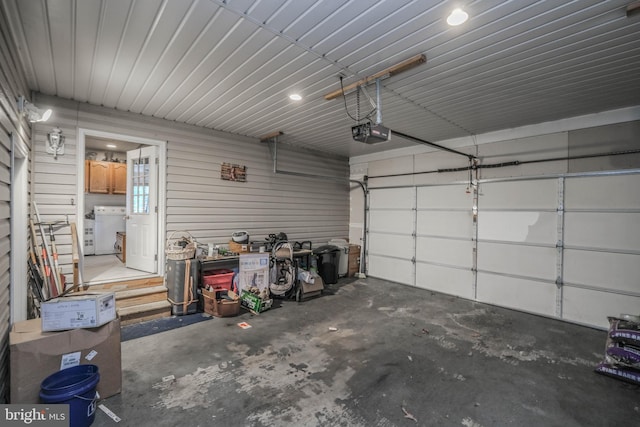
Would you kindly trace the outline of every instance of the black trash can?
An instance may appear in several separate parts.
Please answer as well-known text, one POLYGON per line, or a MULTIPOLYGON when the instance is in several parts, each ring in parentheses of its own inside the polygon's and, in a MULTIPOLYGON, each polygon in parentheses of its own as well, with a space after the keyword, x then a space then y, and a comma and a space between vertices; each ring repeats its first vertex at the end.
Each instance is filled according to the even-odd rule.
POLYGON ((339 271, 338 257, 341 249, 334 245, 323 245, 313 250, 313 254, 316 256, 317 260, 318 274, 322 277, 324 284, 333 284, 337 283, 339 271))

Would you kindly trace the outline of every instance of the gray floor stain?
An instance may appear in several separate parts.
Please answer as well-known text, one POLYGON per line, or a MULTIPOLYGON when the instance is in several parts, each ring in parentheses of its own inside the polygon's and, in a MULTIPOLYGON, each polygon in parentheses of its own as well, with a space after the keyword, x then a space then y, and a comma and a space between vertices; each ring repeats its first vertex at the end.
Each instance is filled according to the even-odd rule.
MULTIPOLYGON (((605 332, 374 279, 334 286, 325 296, 300 303, 285 301, 257 317, 245 312, 235 318, 212 320, 122 343, 123 392, 103 402, 121 418, 124 426, 174 426, 178 425, 240 427, 306 426, 333 427, 451 426, 481 427, 510 425, 528 427, 546 426, 579 427, 590 425, 623 425, 639 415, 638 388, 594 373, 592 368, 604 355, 605 332), (247 321, 253 328, 243 330, 235 324, 247 321), (402 408, 418 420, 406 419, 402 408)), ((92 427, 110 427, 114 422, 99 411, 92 427)))

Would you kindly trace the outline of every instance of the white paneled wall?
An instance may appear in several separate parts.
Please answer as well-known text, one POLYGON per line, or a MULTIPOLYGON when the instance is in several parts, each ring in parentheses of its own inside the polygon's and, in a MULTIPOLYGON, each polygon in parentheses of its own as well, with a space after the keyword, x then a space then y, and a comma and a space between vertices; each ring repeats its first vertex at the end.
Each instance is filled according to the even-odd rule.
POLYGON ((28 194, 11 194, 18 188, 25 190, 13 182, 16 178, 26 182, 23 178, 27 175, 29 151, 31 146, 31 130, 26 119, 19 114, 16 101, 21 94, 30 100, 26 77, 17 61, 17 57, 10 53, 16 51, 9 34, 9 19, 0 7, 0 170, 0 404, 9 402, 9 332, 12 321, 25 319, 27 315, 27 287, 25 250, 27 245, 27 237, 14 231, 17 222, 11 215, 22 215, 17 224, 26 224, 28 212, 21 212, 25 206, 15 204, 20 200, 26 202, 28 194), (18 161, 21 165, 20 169, 25 172, 17 177, 15 165, 18 161), (23 262, 22 266, 18 267, 17 263, 23 262), (19 151, 15 147, 22 147, 19 151), (18 249, 14 248, 14 241, 18 249))
MULTIPOLYGON (((56 220, 68 216, 71 222, 76 219, 77 179, 77 132, 79 128, 149 139, 167 141, 166 210, 164 215, 167 234, 177 230, 188 230, 200 243, 227 244, 234 231, 247 230, 253 240, 263 240, 271 233, 285 232, 293 241, 311 240, 315 246, 331 239, 348 237, 349 211, 349 166, 346 159, 298 149, 282 144, 278 145, 277 169, 299 175, 275 174, 269 145, 256 140, 186 125, 40 95, 38 103, 54 108, 51 125, 38 125, 36 132, 36 154, 34 166, 34 196, 41 209, 44 221, 56 220), (51 126, 59 126, 66 137, 65 154, 55 159, 44 152, 44 141, 51 126), (247 182, 222 181, 219 175, 222 162, 246 166, 247 182), (303 176, 299 174, 316 175, 321 177, 303 176)), ((71 241, 68 227, 60 231, 59 243, 60 259, 64 273, 71 274, 71 241)))

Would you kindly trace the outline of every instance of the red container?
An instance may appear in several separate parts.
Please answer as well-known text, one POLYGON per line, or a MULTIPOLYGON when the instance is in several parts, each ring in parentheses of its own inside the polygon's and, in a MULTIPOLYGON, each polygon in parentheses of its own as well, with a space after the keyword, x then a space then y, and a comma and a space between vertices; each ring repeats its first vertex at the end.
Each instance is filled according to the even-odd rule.
POLYGON ((231 290, 234 273, 233 270, 221 269, 219 270, 214 270, 207 274, 203 275, 202 282, 202 286, 206 288, 209 287, 211 291, 226 290, 231 290))

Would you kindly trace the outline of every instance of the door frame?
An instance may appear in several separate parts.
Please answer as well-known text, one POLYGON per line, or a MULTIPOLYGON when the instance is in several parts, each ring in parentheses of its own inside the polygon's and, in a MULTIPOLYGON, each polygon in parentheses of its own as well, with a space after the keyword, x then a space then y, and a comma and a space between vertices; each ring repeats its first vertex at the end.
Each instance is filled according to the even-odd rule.
MULTIPOLYGON (((164 249, 164 244, 166 232, 166 159, 167 141, 134 136, 131 135, 108 132, 84 128, 78 128, 77 133, 77 190, 77 199, 76 220, 78 233, 83 233, 84 227, 84 203, 85 197, 84 193, 85 163, 85 141, 87 136, 119 140, 147 145, 158 146, 158 211, 157 215, 158 229, 158 240, 156 249, 158 256, 157 270, 156 274, 162 276, 165 268, 164 249)), ((83 242, 82 236, 79 236, 79 240, 83 242)))
POLYGON ((11 323, 27 319, 28 281, 27 266, 24 257, 28 250, 28 217, 24 214, 28 211, 29 201, 29 149, 22 139, 18 138, 13 132, 9 134, 11 147, 10 210, 10 239, 11 243, 10 260, 10 302, 11 323))

